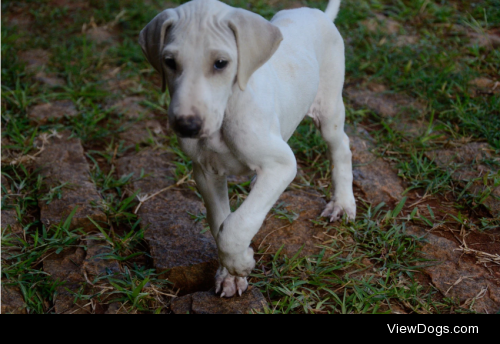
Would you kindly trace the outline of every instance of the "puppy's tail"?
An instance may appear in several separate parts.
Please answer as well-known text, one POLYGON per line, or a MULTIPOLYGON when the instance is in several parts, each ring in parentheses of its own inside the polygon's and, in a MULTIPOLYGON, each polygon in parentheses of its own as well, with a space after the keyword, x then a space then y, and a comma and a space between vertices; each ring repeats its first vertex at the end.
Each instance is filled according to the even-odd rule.
POLYGON ((336 18, 339 10, 341 0, 330 0, 327 7, 325 11, 325 13, 333 22, 336 18))

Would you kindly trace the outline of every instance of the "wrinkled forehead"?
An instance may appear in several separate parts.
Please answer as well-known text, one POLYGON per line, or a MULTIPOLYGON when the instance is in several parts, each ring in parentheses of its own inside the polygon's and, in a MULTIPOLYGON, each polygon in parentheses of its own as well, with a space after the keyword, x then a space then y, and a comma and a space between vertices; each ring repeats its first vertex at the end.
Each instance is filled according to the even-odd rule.
POLYGON ((178 51, 180 54, 187 50, 197 49, 210 50, 228 50, 229 53, 236 49, 236 39, 233 31, 229 28, 226 11, 204 10, 193 7, 182 6, 177 9, 179 17, 173 26, 169 31, 164 49, 170 51, 178 51))

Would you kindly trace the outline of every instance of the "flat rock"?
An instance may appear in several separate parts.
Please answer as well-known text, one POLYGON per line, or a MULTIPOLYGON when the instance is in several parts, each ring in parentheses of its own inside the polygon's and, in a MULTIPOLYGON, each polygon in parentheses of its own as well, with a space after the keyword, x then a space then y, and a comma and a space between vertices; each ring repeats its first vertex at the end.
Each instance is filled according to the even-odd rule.
POLYGON ((71 248, 63 250, 60 254, 55 254, 48 257, 43 262, 43 270, 49 274, 53 280, 58 280, 65 283, 57 288, 57 294, 54 301, 54 311, 58 314, 87 314, 91 313, 90 307, 84 300, 78 300, 75 304, 75 295, 85 284, 85 280, 82 271, 82 265, 85 259, 86 254, 83 248, 80 247, 76 248, 71 248))
POLYGON ((45 70, 47 65, 50 61, 51 55, 47 50, 39 49, 31 49, 19 53, 19 59, 25 63, 26 63, 26 70, 29 72, 34 72, 35 74, 34 79, 39 82, 46 85, 51 87, 55 87, 65 85, 65 81, 52 73, 47 73, 45 70))
POLYGON ((500 47, 500 34, 497 32, 492 31, 492 32, 479 33, 475 32, 468 32, 467 36, 471 39, 469 45, 476 45, 488 49, 494 49, 500 47))
POLYGON ((468 46, 478 46, 484 48, 488 50, 493 49, 500 46, 500 29, 496 28, 489 30, 481 32, 476 31, 461 25, 448 23, 444 24, 437 24, 445 29, 446 31, 465 36, 469 37, 469 42, 468 46))
POLYGON ((358 186, 365 195, 365 199, 375 205, 377 205, 383 202, 387 204, 394 204, 400 200, 405 189, 403 186, 402 181, 398 176, 396 170, 391 167, 389 163, 374 155, 371 151, 373 145, 367 138, 367 133, 364 135, 367 139, 362 138, 361 130, 356 133, 349 133, 352 153, 354 185, 358 186))
POLYGON ((461 144, 457 143, 455 147, 445 148, 432 151, 425 153, 429 159, 434 161, 435 164, 441 168, 446 169, 452 168, 456 170, 453 177, 457 179, 467 180, 479 177, 488 167, 481 164, 482 160, 485 159, 491 158, 491 152, 493 151, 487 143, 481 142, 470 142, 472 143, 461 144))
POLYGON ((104 85, 103 85, 106 90, 110 92, 114 92, 122 94, 122 92, 130 91, 130 89, 136 89, 140 84, 137 77, 132 77, 128 78, 120 75, 113 75, 112 73, 108 73, 104 78, 104 85))
POLYGON ((414 45, 418 43, 420 39, 419 36, 413 35, 401 35, 396 38, 395 46, 398 47, 402 47, 410 45, 414 45))
POLYGON ((466 305, 474 304, 474 308, 477 312, 486 313, 497 313, 500 309, 500 285, 495 277, 485 268, 466 259, 455 242, 435 235, 417 227, 408 228, 407 233, 419 237, 425 237, 427 242, 422 249, 423 257, 427 259, 437 261, 436 265, 423 269, 430 277, 435 287, 439 289, 444 296, 455 298, 466 305))
POLYGON ((83 291, 84 294, 91 294, 90 287, 87 282, 95 281, 95 277, 112 276, 115 278, 121 278, 120 275, 121 270, 118 261, 114 259, 109 259, 108 255, 114 251, 104 239, 101 234, 86 237, 83 242, 86 246, 87 250, 82 247, 72 248, 67 248, 60 253, 49 256, 43 262, 43 270, 50 275, 53 280, 63 282, 63 284, 57 288, 57 295, 54 301, 54 311, 58 314, 88 314, 92 312, 87 300, 77 300, 75 303, 75 293, 83 291))
POLYGON ((2 231, 6 229, 7 229, 7 233, 17 233, 22 232, 22 227, 18 222, 16 213, 14 209, 2 209, 1 212, 1 225, 2 231))
POLYGON ((392 129, 398 131, 406 136, 414 137, 424 135, 430 125, 423 116, 418 115, 424 111, 426 105, 421 101, 417 101, 405 95, 387 93, 387 89, 385 85, 371 83, 366 85, 367 89, 362 89, 346 88, 345 94, 353 105, 357 108, 368 108, 385 119, 392 129))
POLYGON ((40 124, 45 124, 49 119, 56 120, 62 120, 65 116, 72 117, 76 116, 78 113, 75 106, 72 101, 68 100, 62 101, 57 101, 50 103, 40 104, 36 105, 29 109, 28 113, 28 117, 34 121, 40 124))
POLYGON ((35 74, 35 75, 34 79, 37 81, 50 87, 56 87, 63 86, 66 84, 65 80, 56 76, 55 74, 51 73, 47 73, 44 71, 40 71, 35 74))
POLYGON ((10 258, 10 257, 21 253, 21 247, 15 244, 17 238, 23 238, 23 226, 17 221, 17 214, 13 206, 13 200, 4 193, 4 189, 8 193, 13 193, 7 179, 4 175, 1 175, 2 195, 1 223, 2 241, 2 246, 0 252, 2 263, 10 258))
POLYGON ((469 93, 472 97, 479 95, 494 95, 500 93, 500 82, 484 77, 480 77, 472 80, 469 83, 470 86, 469 93))
POLYGON ((120 266, 118 261, 114 259, 109 259, 109 255, 113 253, 113 251, 100 233, 92 238, 87 238, 86 242, 87 250, 86 257, 82 266, 89 278, 100 277, 106 275, 118 275, 121 271, 120 266))
POLYGON ((1 298, 1 314, 26 314, 26 305, 22 294, 19 288, 11 286, 2 285, 1 298))
POLYGON ((86 2, 80 2, 72 0, 53 0, 52 2, 53 6, 55 6, 65 8, 69 10, 79 10, 89 8, 90 4, 86 2))
POLYGON ((143 143, 147 143, 151 138, 164 135, 164 131, 162 126, 159 121, 152 119, 148 120, 144 120, 134 124, 132 129, 119 134, 120 140, 124 141, 125 146, 135 145, 143 143))
POLYGON ((194 197, 187 196, 181 192, 172 192, 161 198, 155 198, 144 204, 139 213, 142 225, 148 226, 145 234, 145 238, 149 245, 154 264, 158 272, 169 270, 165 275, 174 285, 175 289, 180 287, 182 294, 200 290, 207 290, 213 287, 214 277, 218 267, 218 257, 216 244, 210 232, 201 234, 204 228, 201 223, 195 223, 188 213, 196 215, 204 209, 202 203, 194 197))
POLYGON ((393 20, 382 14, 375 14, 375 17, 367 19, 362 22, 370 32, 375 32, 379 31, 385 34, 397 34, 401 28, 401 24, 393 20))
MULTIPOLYGON (((135 178, 138 178, 143 171, 145 177, 139 180, 134 181, 133 185, 135 190, 140 190, 140 194, 151 194, 164 188, 174 184, 174 178, 175 166, 172 162, 174 157, 172 153, 162 150, 156 150, 145 148, 138 153, 125 156, 117 160, 116 167, 119 175, 128 175, 133 173, 135 178)), ((161 195, 166 195, 162 193, 161 195)))
POLYGON ((47 204, 47 200, 39 200, 39 205, 41 212, 41 221, 47 226, 53 224, 57 224, 66 219, 73 209, 77 206, 78 208, 71 221, 71 228, 81 228, 85 231, 90 231, 96 228, 87 217, 88 216, 97 222, 106 222, 106 215, 98 209, 92 206, 91 202, 99 203, 101 199, 94 185, 89 176, 89 167, 85 158, 83 148, 79 139, 75 138, 70 138, 70 133, 66 132, 48 139, 44 146, 44 150, 40 155, 36 162, 36 167, 40 169, 40 173, 44 178, 47 188, 53 188, 61 185, 61 183, 69 183, 62 190, 62 196, 60 200, 56 197, 47 204))
POLYGON ((230 299, 220 298, 220 296, 216 295, 213 290, 205 292, 199 292, 174 299, 171 305, 171 309, 174 314, 247 314, 257 312, 263 312, 268 306, 267 301, 257 288, 250 287, 241 297, 234 297, 230 299))
POLYGON ((31 25, 32 25, 34 20, 33 19, 31 14, 26 11, 25 12, 25 13, 12 13, 7 16, 8 20, 7 18, 8 23, 12 26, 16 26, 20 29, 24 30, 28 30, 31 25))
POLYGON ((5 229, 7 233, 17 233, 22 232, 22 226, 18 223, 17 219, 17 215, 15 209, 11 208, 7 208, 12 202, 3 192, 4 188, 10 194, 10 186, 7 180, 7 178, 2 175, 1 178, 2 191, 3 207, 1 211, 1 225, 2 233, 5 229))
MULTIPOLYGON (((138 212, 142 226, 146 228, 145 239, 149 244, 153 263, 158 272, 166 271, 165 276, 174 284, 175 288, 180 288, 182 294, 191 292, 208 290, 213 286, 214 278, 218 265, 218 256, 215 241, 209 232, 201 234, 203 230, 203 225, 194 221, 190 214, 194 216, 203 211, 203 204, 194 194, 184 191, 170 189, 143 203, 138 212)), ((138 177, 143 169, 146 177, 133 183, 133 190, 141 190, 141 195, 150 195, 174 184, 172 179, 175 168, 171 162, 173 158, 170 153, 145 149, 138 154, 124 157, 118 160, 116 165, 118 173, 122 175, 133 173, 138 177)))
MULTIPOLYGON (((271 211, 259 232, 254 238, 252 245, 256 252, 261 251, 268 253, 276 253, 284 245, 282 252, 291 258, 302 248, 300 255, 301 257, 319 254, 322 250, 322 239, 325 239, 324 230, 321 226, 316 226, 310 221, 317 219, 326 206, 326 201, 319 193, 313 190, 291 190, 283 193, 275 205, 281 205, 280 208, 285 208, 292 217, 294 212, 296 215, 292 223, 285 219, 280 219, 271 211)), ((327 257, 329 253, 328 249, 325 254, 327 257)))
POLYGON ((110 303, 107 309, 104 314, 110 314, 114 315, 119 314, 127 314, 125 310, 123 309, 122 304, 118 302, 110 303))
POLYGON ((424 105, 413 99, 405 95, 399 94, 393 94, 382 92, 375 92, 370 90, 362 89, 346 88, 345 93, 354 106, 363 108, 367 108, 373 111, 383 117, 394 117, 411 109, 422 110, 424 105))
MULTIPOLYGON (((445 170, 453 171, 452 178, 464 184, 471 180, 480 178, 485 174, 498 171, 492 169, 488 166, 482 163, 484 159, 492 159, 494 151, 488 144, 483 142, 473 142, 465 144, 458 144, 454 147, 441 149, 428 152, 425 155, 439 167, 445 170)), ((487 206, 494 216, 500 216, 500 186, 492 189, 492 194, 482 203, 487 206)), ((478 180, 470 187, 469 192, 476 194, 481 194, 485 187, 482 180, 478 180)))
POLYGON ((107 44, 111 45, 115 43, 116 41, 116 34, 111 30, 105 27, 97 27, 97 26, 91 28, 87 30, 86 35, 87 38, 92 41, 98 44, 107 44))
POLYGON ((138 97, 134 96, 132 97, 126 97, 122 99, 116 101, 110 104, 110 107, 113 107, 115 113, 121 114, 128 118, 137 118, 146 113, 147 113, 147 109, 140 105, 140 102, 144 100, 144 97, 138 97))
POLYGON ((28 70, 32 71, 37 69, 43 67, 49 63, 51 55, 47 50, 39 49, 33 49, 29 50, 23 51, 19 53, 19 57, 21 61, 25 62, 28 70))

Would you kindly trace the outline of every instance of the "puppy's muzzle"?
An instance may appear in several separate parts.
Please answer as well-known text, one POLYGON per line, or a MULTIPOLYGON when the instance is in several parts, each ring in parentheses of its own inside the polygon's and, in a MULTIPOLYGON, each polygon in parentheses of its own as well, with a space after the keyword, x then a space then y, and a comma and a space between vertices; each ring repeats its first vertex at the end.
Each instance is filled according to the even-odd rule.
POLYGON ((199 134, 202 128, 203 122, 199 116, 195 115, 190 115, 188 116, 180 116, 175 118, 173 125, 174 129, 181 137, 186 138, 196 138, 199 134))

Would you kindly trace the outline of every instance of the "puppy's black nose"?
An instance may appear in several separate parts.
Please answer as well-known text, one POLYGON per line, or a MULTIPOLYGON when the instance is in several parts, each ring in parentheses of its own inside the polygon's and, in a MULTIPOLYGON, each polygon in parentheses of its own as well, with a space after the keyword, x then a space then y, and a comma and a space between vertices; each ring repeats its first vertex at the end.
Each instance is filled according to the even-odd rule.
POLYGON ((188 116, 180 116, 175 119, 174 124, 174 128, 181 137, 188 138, 192 138, 197 136, 201 130, 202 126, 202 121, 200 117, 196 115, 192 115, 188 116))

